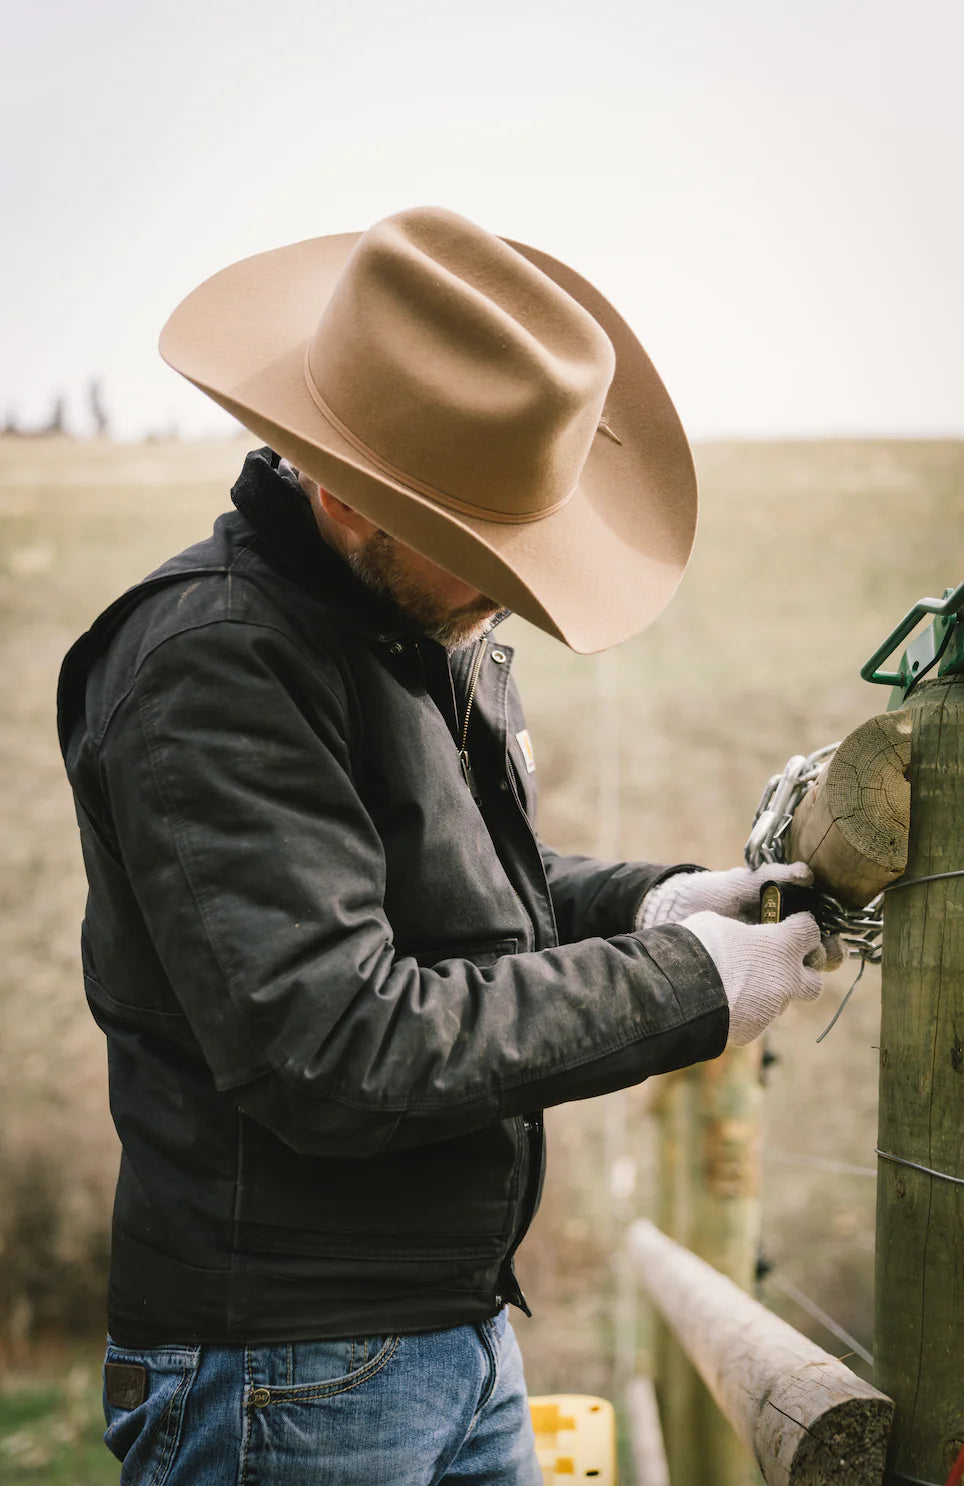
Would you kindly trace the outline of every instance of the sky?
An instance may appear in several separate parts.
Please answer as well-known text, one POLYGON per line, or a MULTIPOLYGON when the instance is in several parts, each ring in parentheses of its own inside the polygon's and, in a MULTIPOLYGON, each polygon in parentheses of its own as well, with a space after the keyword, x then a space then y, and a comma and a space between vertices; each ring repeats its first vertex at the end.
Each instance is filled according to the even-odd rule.
POLYGON ((0 416, 38 424, 62 392, 73 431, 89 431, 88 383, 99 377, 114 432, 127 439, 175 429, 185 436, 229 431, 227 416, 160 361, 156 338, 170 311, 200 281, 230 262, 289 241, 362 228, 403 206, 438 203, 567 261, 606 293, 648 348, 692 437, 964 436, 964 174, 963 0, 582 0, 489 0, 471 7, 454 0, 271 0, 178 0, 147 8, 122 0, 3 0, 0 88, 1 283, 0 416))

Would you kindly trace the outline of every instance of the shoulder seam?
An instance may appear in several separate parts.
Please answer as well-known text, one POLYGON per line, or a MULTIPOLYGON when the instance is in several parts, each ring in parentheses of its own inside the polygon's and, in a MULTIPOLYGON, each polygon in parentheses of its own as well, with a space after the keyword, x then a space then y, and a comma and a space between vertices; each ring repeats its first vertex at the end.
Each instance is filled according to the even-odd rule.
MULTIPOLYGON (((131 677, 130 683, 115 699, 107 715, 100 733, 94 741, 96 748, 102 746, 119 709, 135 690, 145 664, 169 643, 186 635, 223 624, 274 634, 284 641, 308 664, 314 668, 317 679, 338 705, 349 708, 348 694, 341 698, 318 667, 318 657, 308 653, 291 633, 276 625, 234 617, 229 614, 223 614, 187 625, 161 638, 139 659, 131 677)), ((330 662, 333 669, 337 671, 334 662, 330 662)))

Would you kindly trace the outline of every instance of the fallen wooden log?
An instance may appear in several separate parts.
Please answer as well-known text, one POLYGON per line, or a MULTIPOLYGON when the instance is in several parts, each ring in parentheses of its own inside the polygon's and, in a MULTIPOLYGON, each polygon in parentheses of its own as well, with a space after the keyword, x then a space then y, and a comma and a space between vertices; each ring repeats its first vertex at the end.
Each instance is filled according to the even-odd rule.
MULTIPOLYGON (((894 1409, 893 1402, 750 1297, 723 1276, 644 1220, 631 1226, 627 1241, 639 1278, 738 1436, 753 1454, 768 1486, 880 1486, 894 1409)), ((711 1462, 707 1462, 707 1480, 711 1479, 711 1462)))

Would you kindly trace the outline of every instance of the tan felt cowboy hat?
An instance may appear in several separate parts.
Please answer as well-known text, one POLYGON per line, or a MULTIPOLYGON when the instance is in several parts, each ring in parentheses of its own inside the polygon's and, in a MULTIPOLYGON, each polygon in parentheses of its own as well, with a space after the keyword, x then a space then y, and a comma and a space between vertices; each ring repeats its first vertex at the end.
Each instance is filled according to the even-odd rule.
POLYGON ((631 636, 654 618, 673 595, 689 556, 696 523, 696 484, 688 443, 667 392, 638 340, 608 302, 572 269, 531 247, 502 240, 447 210, 419 207, 387 218, 366 231, 309 240, 250 257, 215 274, 180 303, 161 333, 160 352, 170 364, 293 464, 392 535, 580 652, 598 651, 631 636))

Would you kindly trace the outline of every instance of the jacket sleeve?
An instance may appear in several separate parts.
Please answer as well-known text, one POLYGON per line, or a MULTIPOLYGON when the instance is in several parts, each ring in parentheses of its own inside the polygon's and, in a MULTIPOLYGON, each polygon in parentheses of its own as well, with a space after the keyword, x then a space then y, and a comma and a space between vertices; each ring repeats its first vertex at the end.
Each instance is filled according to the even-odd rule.
POLYGON ((504 956, 486 969, 456 958, 427 968, 396 954, 384 910, 385 864, 381 843, 353 779, 348 701, 337 671, 319 678, 319 658, 268 625, 220 620, 166 639, 142 662, 131 691, 118 703, 101 746, 100 769, 124 866, 162 965, 219 1087, 296 1149, 317 1154, 359 1155, 449 1136, 525 1110, 596 1095, 720 1053, 726 1041, 729 1011, 714 964, 696 937, 680 927, 583 939, 556 949, 504 956))
POLYGON ((676 872, 698 870, 689 863, 670 866, 640 862, 611 862, 580 855, 565 855, 541 844, 541 853, 561 941, 567 943, 594 936, 609 938, 632 930, 646 893, 676 872))

